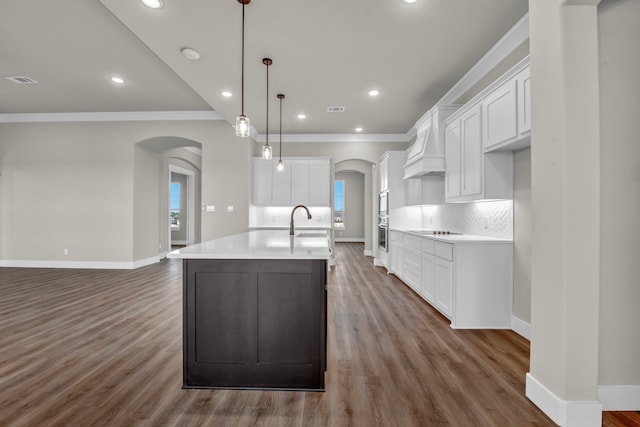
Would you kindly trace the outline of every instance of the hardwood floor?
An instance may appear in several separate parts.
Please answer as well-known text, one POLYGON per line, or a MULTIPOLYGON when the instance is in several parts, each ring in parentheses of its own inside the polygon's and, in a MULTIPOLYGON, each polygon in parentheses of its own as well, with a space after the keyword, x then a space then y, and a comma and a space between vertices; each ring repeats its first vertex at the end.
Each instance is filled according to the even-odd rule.
MULTIPOLYGON (((181 263, 176 259, 131 271, 0 268, 0 426, 197 426, 550 426, 555 425, 524 396, 524 380, 528 367, 529 343, 511 331, 451 330, 448 321, 394 277, 373 266, 370 258, 363 257, 363 244, 337 244, 338 265, 329 275, 329 346, 326 393, 182 389, 182 298, 181 263)), ((638 413, 605 413, 604 426, 640 426, 638 413)))

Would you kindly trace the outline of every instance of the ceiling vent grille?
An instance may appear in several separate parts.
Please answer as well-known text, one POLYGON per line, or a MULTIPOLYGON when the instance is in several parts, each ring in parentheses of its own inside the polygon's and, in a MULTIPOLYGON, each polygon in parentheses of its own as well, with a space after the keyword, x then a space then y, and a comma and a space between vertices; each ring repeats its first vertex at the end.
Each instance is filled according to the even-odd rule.
POLYGON ((331 107, 327 107, 327 112, 332 113, 341 113, 345 111, 345 107, 343 106, 329 106, 331 107))
POLYGON ((12 76, 10 77, 4 77, 7 79, 15 83, 22 84, 33 84, 38 83, 38 82, 26 76, 12 76))

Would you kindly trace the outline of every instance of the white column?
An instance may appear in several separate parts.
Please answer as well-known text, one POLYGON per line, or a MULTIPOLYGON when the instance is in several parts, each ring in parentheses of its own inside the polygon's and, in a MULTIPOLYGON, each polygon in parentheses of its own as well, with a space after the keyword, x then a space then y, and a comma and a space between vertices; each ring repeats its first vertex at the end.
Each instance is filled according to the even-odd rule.
POLYGON ((601 422, 601 404, 597 401, 599 330, 600 193, 600 150, 597 0, 530 0, 530 31, 532 86, 532 201, 533 216, 532 265, 531 365, 527 380, 527 396, 558 424, 564 426, 599 426, 601 422))

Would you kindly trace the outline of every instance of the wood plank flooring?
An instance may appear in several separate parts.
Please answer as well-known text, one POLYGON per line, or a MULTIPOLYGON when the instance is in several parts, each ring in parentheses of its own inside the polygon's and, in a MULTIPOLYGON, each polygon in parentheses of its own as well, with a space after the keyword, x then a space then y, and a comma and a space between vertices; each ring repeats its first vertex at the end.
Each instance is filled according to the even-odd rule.
MULTIPOLYGON (((511 331, 477 331, 451 330, 448 321, 394 277, 387 274, 362 255, 362 244, 337 244, 338 265, 329 274, 329 345, 326 393, 182 389, 182 285, 180 260, 169 260, 133 271, 0 268, 0 426, 364 426, 550 426, 555 425, 524 396, 524 380, 528 367, 529 343, 511 331)), ((605 413, 604 426, 640 426, 638 413, 605 413)))

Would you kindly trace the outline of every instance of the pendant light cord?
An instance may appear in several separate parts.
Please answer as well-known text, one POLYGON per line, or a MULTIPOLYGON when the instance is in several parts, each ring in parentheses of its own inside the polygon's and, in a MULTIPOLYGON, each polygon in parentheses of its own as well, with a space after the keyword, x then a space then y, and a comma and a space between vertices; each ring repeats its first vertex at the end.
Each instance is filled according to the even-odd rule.
POLYGON ((244 62, 245 52, 244 54, 245 46, 245 4, 243 1, 242 6, 242 47, 241 52, 242 56, 241 63, 241 115, 244 116, 244 62))
POLYGON ((269 90, 269 74, 268 70, 269 68, 270 62, 265 62, 267 68, 266 77, 266 144, 268 147, 269 143, 269 96, 268 98, 269 90))
POLYGON ((279 131, 279 139, 280 137, 279 144, 279 159, 281 163, 282 157, 282 100, 284 97, 284 95, 278 95, 278 97, 280 101, 280 110, 279 131))

